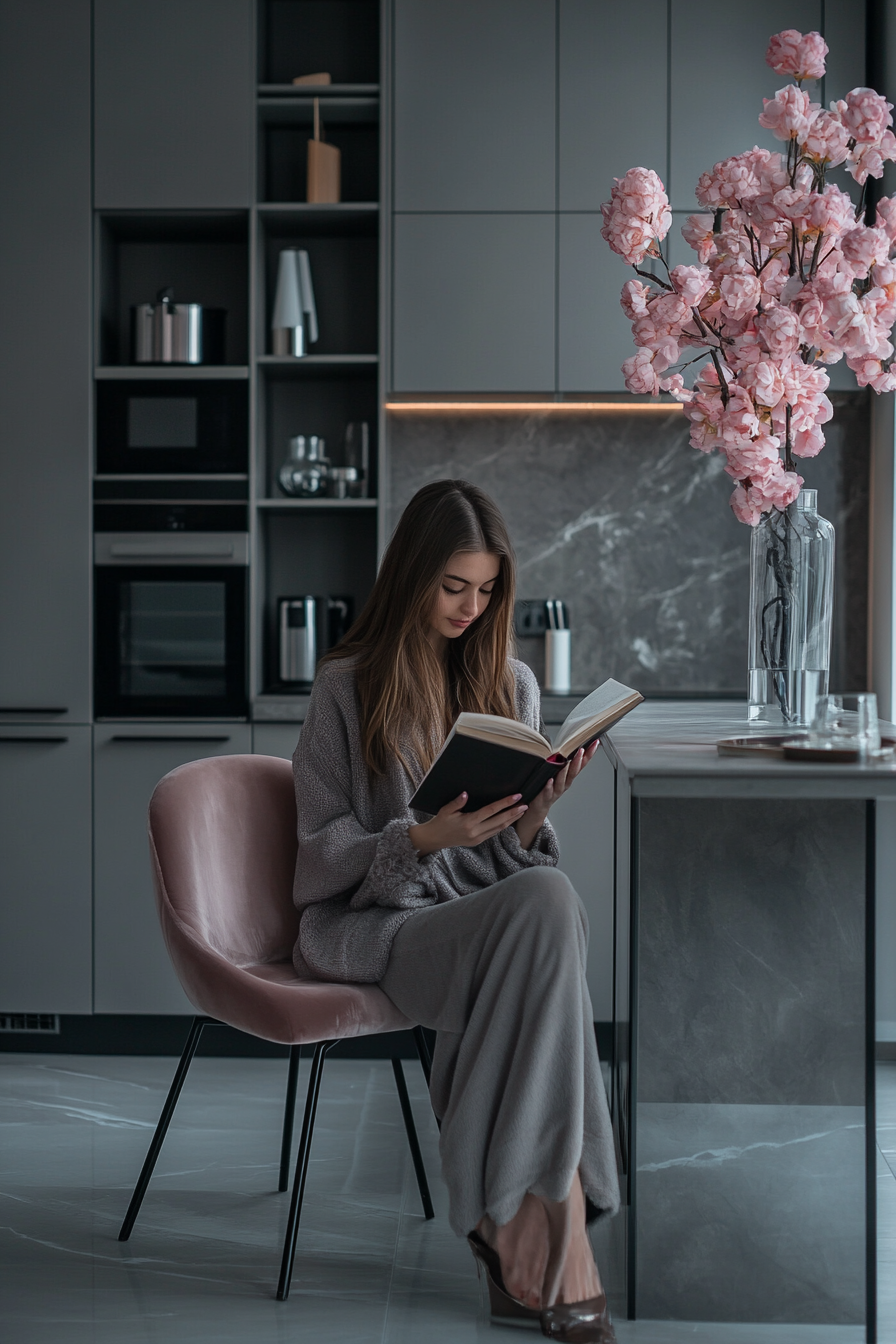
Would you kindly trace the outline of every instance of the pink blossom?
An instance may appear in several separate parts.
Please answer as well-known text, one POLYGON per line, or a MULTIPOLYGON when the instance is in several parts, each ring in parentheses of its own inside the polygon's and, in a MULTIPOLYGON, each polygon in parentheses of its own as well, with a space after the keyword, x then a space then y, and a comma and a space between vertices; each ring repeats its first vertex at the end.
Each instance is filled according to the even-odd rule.
POLYGON ((772 37, 766 55, 766 63, 778 74, 789 75, 799 80, 820 80, 825 75, 825 58, 829 50, 821 35, 814 31, 804 35, 793 29, 788 29, 772 37))
POLYGON ((847 169, 858 183, 863 184, 869 176, 878 179, 883 175, 884 163, 890 161, 896 161, 896 139, 892 131, 886 130, 879 143, 858 144, 847 159, 847 169))
POLYGON ((806 137, 811 122, 821 106, 812 103, 807 93, 793 85, 787 85, 776 93, 774 99, 763 99, 764 110, 759 117, 759 124, 772 131, 776 138, 785 141, 793 139, 802 142, 806 137))
POLYGON ((669 394, 678 401, 683 404, 692 400, 694 394, 691 390, 685 387, 682 374, 676 373, 667 378, 660 380, 660 389, 669 394))
POLYGON ((880 143, 887 127, 893 124, 891 113, 893 106, 881 95, 867 87, 857 87, 847 94, 846 98, 832 105, 832 110, 837 113, 853 139, 865 143, 880 143))
POLYGON ((715 206, 748 201, 760 193, 779 189, 788 183, 789 178, 780 153, 755 146, 751 150, 718 162, 710 172, 702 174, 698 181, 696 195, 699 202, 706 206, 715 206))
POLYGON ((719 285, 724 309, 727 315, 735 319, 742 317, 753 310, 758 304, 761 293, 760 283, 755 274, 743 273, 723 276, 719 285))
POLYGON ((884 369, 881 361, 869 358, 860 359, 848 357, 847 362, 850 368, 855 372, 859 387, 871 386, 874 391, 879 393, 896 391, 896 369, 884 369))
POLYGON ((750 364, 740 372, 739 379, 751 394, 758 405, 769 408, 775 407, 784 395, 784 385, 781 372, 777 365, 770 360, 760 360, 754 364, 750 364))
POLYGON ((635 355, 625 360, 622 367, 626 388, 632 393, 652 395, 657 395, 660 390, 659 379, 653 365, 653 353, 645 348, 640 348, 635 355))
POLYGON ((648 286, 637 280, 631 279, 622 286, 621 305, 626 316, 631 322, 648 313, 647 301, 652 292, 648 286))
POLYGON ((890 242, 886 232, 882 229, 868 227, 863 224, 856 224, 853 228, 844 233, 840 241, 840 246, 843 257, 857 278, 864 278, 875 264, 888 259, 890 242))
POLYGON ((738 485, 731 496, 730 505, 739 521, 755 526, 760 520, 762 513, 774 508, 782 511, 794 502, 803 484, 803 478, 792 472, 787 472, 780 467, 767 475, 761 482, 751 483, 749 487, 738 485))
POLYGON ((705 266, 696 266, 678 265, 672 269, 670 275, 671 281, 676 291, 690 308, 698 306, 712 284, 712 274, 705 266))
POLYGON ((835 113, 821 109, 810 124, 803 145, 804 152, 817 161, 835 166, 844 162, 848 153, 850 133, 835 113))
POLYGON ((779 451, 779 438, 765 434, 736 445, 726 445, 725 451, 728 464, 724 470, 738 482, 748 478, 757 482, 767 477, 780 464, 779 451))
POLYGON ((727 405, 724 405, 718 420, 718 435, 727 449, 748 444, 760 433, 760 422, 751 396, 745 388, 734 382, 729 385, 729 397, 727 405))
POLYGON ((896 242, 896 197, 884 197, 876 203, 876 227, 884 229, 891 243, 896 242))
POLYGON ((801 326, 797 314, 786 306, 772 302, 757 319, 756 326, 759 337, 770 357, 777 360, 781 360, 795 352, 801 343, 801 326))
POLYGON ((782 511, 795 501, 803 484, 803 478, 794 472, 785 470, 781 467, 774 471, 758 485, 754 487, 763 499, 765 509, 772 508, 782 511))
POLYGON ((849 196, 839 188, 833 185, 827 185, 822 193, 812 193, 805 218, 808 229, 813 232, 823 232, 830 238, 839 237, 843 230, 854 223, 854 206, 849 196))
POLYGON ((715 239, 713 233, 713 217, 709 215, 700 215, 696 214, 689 217, 681 230, 682 235, 686 241, 698 255, 699 261, 704 264, 710 259, 715 247, 715 239))
POLYGON ((662 182, 656 173, 641 166, 629 169, 622 179, 615 179, 610 201, 601 205, 604 224, 600 232, 610 247, 631 264, 639 265, 654 242, 664 238, 671 224, 672 215, 662 182))
POLYGON ((824 446, 826 438, 816 423, 806 428, 793 431, 791 438, 791 450, 793 455, 802 458, 810 458, 816 456, 824 446))

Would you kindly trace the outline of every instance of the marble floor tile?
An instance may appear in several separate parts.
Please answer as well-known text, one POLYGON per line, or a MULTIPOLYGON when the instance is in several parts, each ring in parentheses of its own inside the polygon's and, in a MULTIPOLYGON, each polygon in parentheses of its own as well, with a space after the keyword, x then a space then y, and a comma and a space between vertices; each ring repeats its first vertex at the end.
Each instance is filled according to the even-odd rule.
MULTIPOLYGON (((171 1059, 0 1055, 0 1338, 12 1344, 313 1344, 514 1344, 521 1333, 490 1326, 469 1250, 447 1227, 447 1194, 438 1174, 438 1137, 419 1067, 405 1069, 436 1209, 436 1220, 424 1222, 388 1062, 331 1060, 325 1073, 291 1295, 285 1304, 274 1299, 288 1198, 275 1192, 286 1066, 281 1061, 196 1059, 130 1242, 117 1242, 117 1233, 175 1066, 171 1059)), ((850 1326, 764 1326, 618 1319, 618 1344, 859 1344, 864 1331, 850 1326)), ((888 1164, 890 1140, 882 1127, 879 1193, 882 1344, 896 1344, 896 1180, 888 1164)), ((893 1065, 880 1090, 882 1121, 896 1123, 896 1073, 893 1065)), ((596 1236, 602 1265, 613 1248, 616 1223, 596 1236)))

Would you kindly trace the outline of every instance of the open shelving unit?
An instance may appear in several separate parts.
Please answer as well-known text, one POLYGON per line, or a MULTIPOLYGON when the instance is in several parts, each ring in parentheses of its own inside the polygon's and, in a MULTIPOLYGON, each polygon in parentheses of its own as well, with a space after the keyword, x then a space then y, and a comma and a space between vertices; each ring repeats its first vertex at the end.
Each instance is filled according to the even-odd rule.
POLYGON ((256 700, 266 694, 282 701, 289 690, 277 682, 277 604, 280 597, 306 595, 350 597, 357 614, 373 583, 382 528, 378 498, 382 393, 380 374, 380 250, 381 229, 380 0, 259 0, 256 205, 253 212, 254 576, 253 684, 256 700), (289 438, 300 433, 321 435, 332 463, 341 465, 346 424, 361 421, 369 424, 371 465, 367 499, 287 499, 277 487, 277 472, 287 455, 289 438), (302 247, 309 253, 320 338, 303 359, 271 354, 270 322, 279 254, 284 247, 302 247), (309 203, 306 199, 307 143, 311 135, 316 97, 327 140, 341 150, 341 202, 309 203), (293 85, 294 76, 328 71, 333 82, 328 85, 293 85))
MULTIPOLYGON (((244 387, 247 432, 244 469, 224 475, 188 477, 160 471, 141 476, 153 500, 188 499, 241 498, 249 505, 250 561, 248 633, 250 705, 275 697, 279 703, 301 698, 277 680, 277 602, 282 597, 304 595, 350 597, 357 613, 372 586, 383 532, 380 451, 383 411, 380 353, 382 268, 380 0, 258 0, 255 199, 247 210, 103 210, 95 217, 95 397, 98 410, 124 382, 153 384, 153 395, 165 395, 164 385, 226 380, 244 387), (136 365, 130 362, 130 310, 170 285, 177 300, 227 309, 225 362, 219 366, 136 365), (367 499, 296 499, 283 496, 276 478, 294 434, 323 436, 331 462, 342 465, 346 424, 361 421, 369 425, 370 471, 367 499), (297 246, 309 252, 320 337, 303 359, 273 355, 270 322, 280 250, 297 246), (323 204, 306 201, 307 143, 312 134, 315 98, 319 98, 326 139, 341 150, 341 201, 323 204), (322 71, 331 73, 331 85, 294 86, 292 77, 322 71)), ((116 497, 118 477, 98 469, 94 472, 96 502, 116 497)))

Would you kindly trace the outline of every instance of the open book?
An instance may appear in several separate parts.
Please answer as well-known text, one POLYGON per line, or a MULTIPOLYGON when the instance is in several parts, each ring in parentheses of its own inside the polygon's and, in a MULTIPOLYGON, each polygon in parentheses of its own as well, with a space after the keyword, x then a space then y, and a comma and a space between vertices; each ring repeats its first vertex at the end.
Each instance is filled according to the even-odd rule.
POLYGON ((463 811, 471 811, 519 792, 524 802, 529 804, 580 747, 587 746, 643 700, 641 693, 610 678, 586 697, 571 712, 559 730, 556 748, 540 733, 517 720, 472 712, 460 714, 433 764, 409 803, 412 808, 432 814, 467 790, 469 797, 463 811))

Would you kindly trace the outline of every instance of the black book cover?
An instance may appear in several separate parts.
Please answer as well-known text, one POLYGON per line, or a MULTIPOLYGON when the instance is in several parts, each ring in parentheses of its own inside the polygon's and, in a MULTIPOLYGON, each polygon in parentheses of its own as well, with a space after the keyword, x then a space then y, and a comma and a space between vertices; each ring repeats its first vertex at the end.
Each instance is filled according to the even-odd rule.
POLYGON ((455 733, 410 801, 410 807, 432 814, 466 790, 469 796, 463 811, 470 812, 519 792, 524 803, 531 802, 549 780, 559 772, 564 762, 548 761, 518 749, 455 733))

